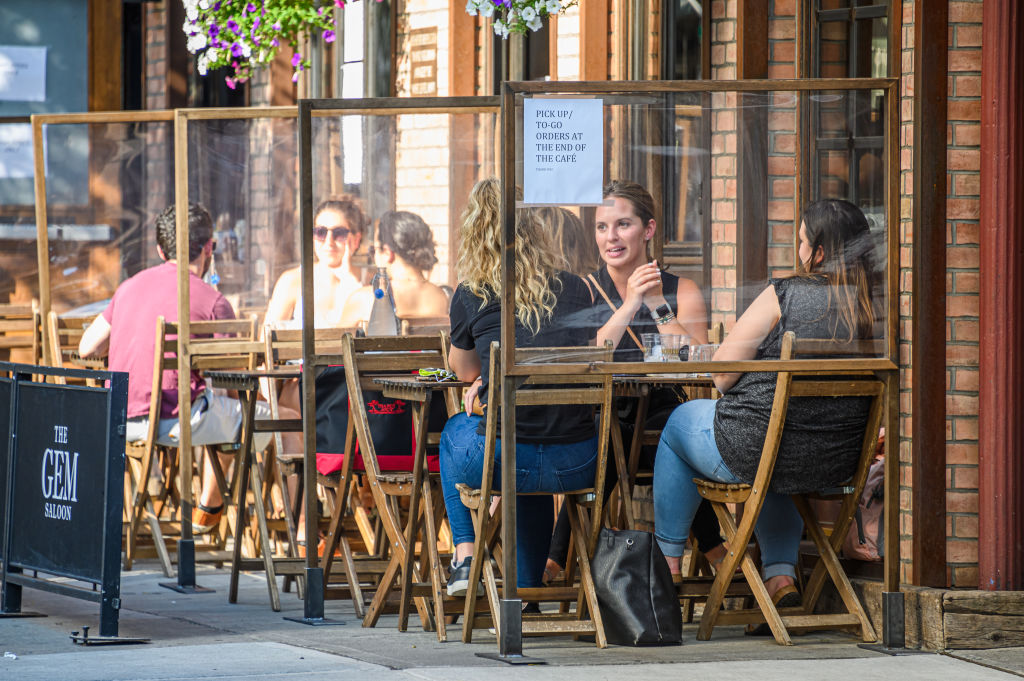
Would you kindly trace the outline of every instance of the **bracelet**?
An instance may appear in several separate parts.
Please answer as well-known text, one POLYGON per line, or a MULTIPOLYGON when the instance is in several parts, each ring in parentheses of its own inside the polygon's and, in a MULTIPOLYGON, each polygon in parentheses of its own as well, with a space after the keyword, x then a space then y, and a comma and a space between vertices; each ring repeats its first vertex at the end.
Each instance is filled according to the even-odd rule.
POLYGON ((665 315, 654 320, 656 325, 660 326, 668 323, 676 319, 676 315, 670 311, 669 313, 665 315))

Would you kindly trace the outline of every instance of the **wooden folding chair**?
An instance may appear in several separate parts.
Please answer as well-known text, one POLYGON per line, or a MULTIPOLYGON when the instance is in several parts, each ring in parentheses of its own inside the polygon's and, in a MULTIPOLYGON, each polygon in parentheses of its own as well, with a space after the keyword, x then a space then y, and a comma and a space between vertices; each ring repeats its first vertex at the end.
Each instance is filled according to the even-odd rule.
MULTIPOLYGON (((47 314, 44 335, 48 351, 43 354, 49 357, 49 363, 56 368, 76 368, 98 370, 106 370, 106 357, 101 357, 84 359, 78 353, 78 346, 86 328, 95 318, 95 316, 78 317, 60 317, 52 310, 47 314)), ((67 380, 63 377, 53 377, 54 383, 65 384, 67 380)))
MULTIPOLYGON (((440 641, 446 640, 445 615, 458 611, 445 609, 446 602, 457 607, 458 602, 445 596, 443 592, 437 530, 443 511, 443 500, 437 475, 428 471, 423 458, 416 458, 411 471, 383 471, 380 462, 382 454, 406 454, 379 451, 371 435, 363 390, 380 390, 372 381, 373 374, 406 374, 421 369, 446 366, 444 335, 424 336, 356 338, 347 333, 343 340, 343 355, 350 406, 349 422, 354 431, 379 518, 384 528, 387 547, 388 562, 363 620, 363 627, 374 627, 390 598, 398 592, 399 630, 406 630, 410 600, 416 609, 426 631, 436 629, 440 641), (400 499, 408 497, 409 509, 403 514, 400 499), (417 553, 417 536, 421 536, 417 553)), ((414 409, 413 432, 417 447, 429 441, 428 429, 429 399, 414 409)), ((352 462, 351 449, 347 449, 341 480, 350 479, 352 462)), ((325 549, 325 559, 331 552, 325 549)))
POLYGON ((40 364, 42 360, 42 326, 38 301, 34 299, 29 303, 0 304, 0 350, 7 357, 12 350, 29 350, 27 361, 33 364, 40 364))
MULTIPOLYGON (((829 371, 827 376, 795 376, 790 372, 778 372, 770 420, 756 475, 752 484, 727 484, 694 478, 698 492, 712 503, 730 547, 719 569, 706 602, 697 639, 708 640, 716 624, 747 624, 767 622, 778 644, 791 645, 790 632, 816 629, 859 628, 864 641, 875 641, 874 631, 842 567, 836 554, 851 523, 873 458, 883 411, 884 383, 868 371, 829 371), (843 502, 832 536, 826 537, 808 503, 809 494, 792 495, 793 500, 804 521, 807 533, 816 546, 820 557, 805 591, 806 595, 801 606, 779 611, 770 598, 747 548, 771 483, 772 475, 784 429, 790 398, 847 398, 851 397, 870 398, 870 403, 860 456, 854 476, 840 492, 843 502), (722 602, 739 566, 759 608, 722 611, 722 602), (813 610, 826 576, 833 581, 846 611, 838 614, 814 614, 813 610), (726 504, 743 503, 743 512, 738 524, 726 504)), ((796 354, 819 356, 837 356, 849 354, 860 345, 818 340, 797 340, 791 331, 783 336, 781 359, 790 359, 796 354)))
MULTIPOLYGON (((515 405, 592 405, 599 409, 598 449, 593 486, 564 493, 563 504, 567 503, 575 565, 579 572, 579 585, 572 585, 573 565, 566 566, 569 585, 518 589, 518 595, 525 602, 576 602, 575 614, 562 607, 560 612, 524 616, 522 626, 523 636, 560 635, 594 635, 598 648, 607 645, 590 566, 603 518, 604 490, 612 413, 612 374, 544 374, 521 383, 515 394, 515 405)), ((475 543, 464 609, 463 642, 471 642, 473 629, 481 621, 476 617, 478 585, 482 576, 492 621, 499 627, 497 574, 491 559, 499 553, 500 505, 491 513, 491 497, 501 491, 492 488, 498 432, 498 408, 501 403, 501 369, 499 344, 495 342, 491 345, 484 460, 480 489, 458 484, 462 502, 470 509, 473 520, 475 543)), ((587 363, 612 361, 613 347, 608 344, 604 347, 541 348, 519 348, 516 352, 517 364, 533 361, 587 363)), ((535 528, 540 532, 550 532, 550 528, 535 528)))
POLYGON ((447 316, 439 317, 406 317, 400 319, 400 335, 406 336, 415 335, 435 335, 441 332, 450 332, 450 318, 447 316))
MULTIPOLYGON (((166 322, 161 315, 156 320, 154 336, 154 367, 151 385, 151 396, 148 413, 149 425, 145 441, 126 442, 126 494, 125 507, 128 518, 125 541, 124 570, 130 570, 137 558, 155 555, 160 560, 165 576, 173 576, 173 569, 164 529, 180 532, 180 524, 175 524, 171 529, 156 511, 148 484, 154 460, 159 446, 156 441, 161 408, 161 390, 163 371, 177 368, 176 359, 167 359, 167 351, 176 352, 177 346, 176 341, 166 339, 166 322), (141 545, 143 538, 141 532, 143 520, 149 531, 148 537, 152 551, 147 553, 141 545)), ((51 348, 60 349, 60 344, 53 344, 51 348)), ((56 329, 55 322, 51 322, 51 329, 56 329)))
MULTIPOLYGON (((342 476, 318 476, 318 482, 325 490, 333 520, 326 526, 328 539, 321 565, 324 569, 326 593, 327 597, 334 597, 339 585, 331 583, 334 550, 340 546, 344 557, 345 587, 352 599, 357 616, 362 617, 364 613, 364 604, 349 538, 341 531, 351 480, 342 480, 342 476)), ((287 537, 287 555, 292 558, 300 558, 297 539, 297 520, 303 495, 302 480, 303 453, 284 451, 279 430, 274 433, 276 455, 273 460, 273 470, 279 485, 285 514, 283 529, 287 537), (287 481, 293 475, 299 483, 293 493, 287 481)), ((266 364, 268 368, 279 368, 302 357, 301 329, 277 329, 267 326, 264 333, 266 364)), ((317 355, 341 355, 341 340, 344 334, 353 330, 341 328, 319 328, 314 330, 314 344, 317 355)), ((268 385, 263 389, 270 403, 272 419, 278 418, 278 386, 268 385)), ((307 523, 307 538, 315 538, 318 532, 311 532, 310 528, 321 528, 322 518, 315 523, 307 523)), ((271 480, 270 458, 264 464, 264 479, 271 480)), ((280 534, 279 523, 270 522, 271 527, 280 534)), ((264 494, 269 503, 269 484, 264 494)), ((298 574, 300 597, 303 585, 298 574)), ((291 576, 286 574, 285 591, 291 576)), ((315 539, 306 546, 316 543, 315 539)))
MULTIPOLYGON (((180 493, 174 486, 175 448, 156 445, 160 408, 163 371, 177 370, 177 341, 178 325, 158 316, 154 333, 154 358, 149 411, 149 429, 145 440, 126 444, 126 507, 127 519, 124 568, 129 571, 137 558, 154 555, 142 546, 141 539, 148 539, 167 576, 174 574, 167 548, 168 534, 179 535, 181 518, 174 518, 174 507, 180 493), (159 495, 161 511, 157 510, 149 485, 150 473, 159 452, 164 453, 164 486, 159 495), (141 533, 143 520, 148 528, 148 536, 141 533)), ((190 327, 196 343, 192 360, 194 368, 253 368, 256 356, 254 352, 239 353, 234 345, 240 340, 251 343, 255 335, 255 319, 236 320, 192 321, 190 327), (219 339, 197 337, 216 334, 233 336, 219 339)), ((197 544, 196 549, 203 552, 206 559, 220 562, 230 558, 224 550, 230 528, 229 514, 225 513, 221 525, 210 542, 197 544)), ((230 504, 238 484, 239 466, 235 465, 232 481, 227 482, 214 451, 206 451, 211 458, 215 475, 226 505, 230 504)), ((230 450, 230 444, 219 448, 230 450)))
MULTIPOLYGON (((619 526, 629 529, 637 529, 632 510, 632 501, 633 489, 639 481, 649 486, 653 477, 653 470, 639 469, 641 451, 644 446, 657 446, 662 431, 645 428, 651 397, 649 390, 637 397, 638 401, 633 433, 640 433, 629 443, 623 443, 617 414, 613 414, 613 423, 611 431, 613 460, 618 476, 615 492, 618 496, 609 506, 613 513, 616 506, 615 500, 621 503, 617 520, 619 526)), ((715 399, 720 395, 713 387, 686 387, 687 399, 715 399)), ((724 326, 720 321, 709 326, 708 336, 709 343, 720 344, 724 337, 724 326)))

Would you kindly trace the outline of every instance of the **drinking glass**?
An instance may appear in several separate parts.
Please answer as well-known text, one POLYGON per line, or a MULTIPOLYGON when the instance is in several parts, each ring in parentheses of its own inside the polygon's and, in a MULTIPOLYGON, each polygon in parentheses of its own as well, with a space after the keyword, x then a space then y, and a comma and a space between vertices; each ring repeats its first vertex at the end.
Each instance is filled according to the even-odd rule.
POLYGON ((662 341, 663 337, 660 333, 642 333, 641 337, 643 345, 644 357, 644 362, 660 362, 664 361, 662 341))
MULTIPOLYGON (((699 344, 691 347, 690 352, 690 361, 712 361, 714 355, 719 348, 719 344, 699 344)), ((704 373, 703 376, 710 376, 710 373, 704 373)))

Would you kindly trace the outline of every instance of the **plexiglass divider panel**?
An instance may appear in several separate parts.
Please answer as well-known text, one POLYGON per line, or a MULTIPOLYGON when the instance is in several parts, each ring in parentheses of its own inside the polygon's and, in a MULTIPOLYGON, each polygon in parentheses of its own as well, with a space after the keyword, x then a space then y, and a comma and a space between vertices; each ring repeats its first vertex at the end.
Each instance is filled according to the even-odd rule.
POLYGON ((298 208, 297 143, 295 109, 291 108, 283 115, 268 116, 261 109, 239 109, 220 117, 202 116, 188 121, 188 201, 204 206, 213 219, 215 243, 214 264, 216 285, 240 315, 256 314, 262 319, 271 299, 275 284, 284 273, 297 268, 299 260, 299 245, 297 241, 298 208))
MULTIPOLYGON (((852 247, 870 253, 874 343, 859 357, 895 360, 894 261, 897 235, 893 233, 894 121, 890 112, 895 80, 887 79, 804 81, 535 83, 510 83, 502 105, 514 107, 514 129, 504 131, 507 149, 514 157, 515 203, 503 206, 512 220, 523 220, 523 210, 539 215, 551 247, 559 251, 563 268, 582 276, 596 270, 607 287, 613 284, 609 273, 622 269, 624 261, 653 262, 679 280, 678 319, 686 336, 703 338, 709 329, 721 324, 726 335, 753 300, 776 278, 792 276, 801 268, 799 233, 803 212, 811 202, 828 199, 848 200, 864 215, 870 231, 852 247), (614 225, 616 198, 604 196, 600 186, 614 180, 635 183, 653 198, 653 229, 624 237, 614 225), (600 154, 586 163, 599 163, 599 172, 590 172, 579 156, 582 142, 600 144, 600 154), (580 239, 567 239, 564 224, 578 224, 580 239), (597 100, 599 108, 589 113, 586 103, 597 100), (561 187, 561 191, 538 191, 537 187, 561 187)), ((617 352, 614 371, 647 373, 641 352, 617 352)), ((612 312, 599 297, 589 323, 595 334, 612 312)), ((511 268, 529 267, 518 259, 531 248, 517 242, 514 264, 506 267, 504 283, 511 283, 511 268)), ((628 288, 623 284, 609 295, 620 306, 628 288)), ((533 357, 531 367, 546 363, 543 357, 533 357)), ((509 360, 515 345, 503 342, 509 360)), ((506 233, 522 234, 506 224, 506 233)))
POLYGON ((497 98, 444 98, 435 100, 312 100, 310 161, 312 168, 314 315, 316 325, 360 329, 371 335, 380 331, 368 327, 376 300, 379 309, 382 286, 378 273, 388 273, 399 334, 431 333, 448 326, 448 305, 459 280, 460 221, 469 204, 471 191, 480 180, 498 177, 499 139, 497 98))
POLYGON ((173 202, 173 113, 156 111, 85 114, 56 114, 33 116, 36 175, 35 191, 39 294, 44 317, 52 309, 62 316, 94 316, 102 311, 118 286, 124 280, 159 262, 155 225, 157 216, 173 202))
POLYGON ((3 159, 0 163, 0 304, 24 304, 39 296, 37 270, 33 183, 34 177, 31 122, 27 116, 0 117, 0 144, 4 149, 3 159))

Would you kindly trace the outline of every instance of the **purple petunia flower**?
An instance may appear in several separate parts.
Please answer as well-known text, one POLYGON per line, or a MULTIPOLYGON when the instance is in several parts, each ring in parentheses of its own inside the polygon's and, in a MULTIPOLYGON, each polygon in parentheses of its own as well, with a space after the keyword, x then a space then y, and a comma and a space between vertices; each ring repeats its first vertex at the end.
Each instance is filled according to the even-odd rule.
POLYGON ((278 39, 277 38, 273 38, 270 44, 274 47, 279 47, 280 43, 278 39))
POLYGON ((237 57, 242 57, 244 53, 242 48, 239 43, 235 42, 231 44, 231 52, 232 56, 237 57))
POLYGON ((281 22, 276 22, 272 25, 272 29, 275 31, 281 31, 283 26, 279 23, 281 22))
POLYGON ((336 33, 332 30, 325 30, 323 33, 323 38, 326 43, 331 43, 335 41, 336 33))
POLYGON ((208 36, 212 39, 216 39, 220 32, 220 27, 214 23, 209 26, 208 32, 208 36))
POLYGON ((247 4, 245 9, 245 13, 251 13, 256 11, 256 6, 251 2, 247 4))
POLYGON ((218 0, 213 6, 212 10, 215 11, 219 11, 220 7, 221 9, 222 2, 218 0))
POLYGON ((301 64, 302 58, 301 53, 297 52, 292 56, 291 64, 293 67, 297 67, 301 64))
POLYGON ((233 19, 229 19, 226 24, 227 28, 234 33, 238 34, 240 32, 238 23, 233 19))

